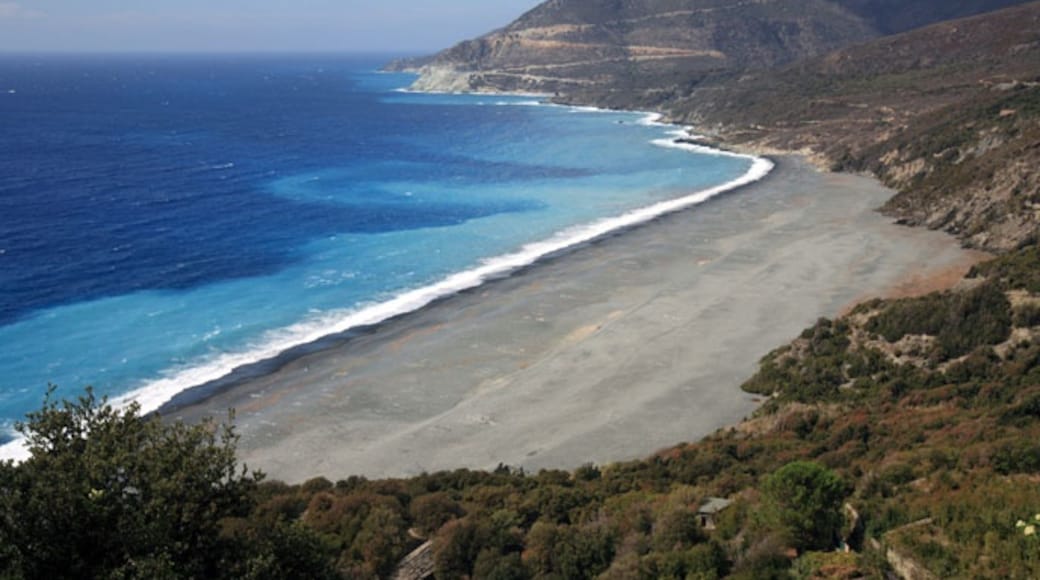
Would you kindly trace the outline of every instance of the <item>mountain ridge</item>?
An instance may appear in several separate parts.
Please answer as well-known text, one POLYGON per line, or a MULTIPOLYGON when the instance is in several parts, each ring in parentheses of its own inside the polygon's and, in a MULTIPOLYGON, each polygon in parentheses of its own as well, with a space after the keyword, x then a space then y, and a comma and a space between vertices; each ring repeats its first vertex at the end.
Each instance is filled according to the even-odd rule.
POLYGON ((487 35, 463 42, 430 57, 395 63, 389 68, 415 70, 421 75, 414 88, 435 91, 536 92, 554 94, 578 101, 600 100, 613 91, 648 91, 643 100, 666 100, 671 92, 681 91, 719 73, 777 66, 867 40, 944 19, 977 13, 1019 3, 1023 0, 969 0, 958 2, 893 2, 889 0, 777 0, 732 2, 713 0, 550 0, 532 9, 513 22, 487 35))

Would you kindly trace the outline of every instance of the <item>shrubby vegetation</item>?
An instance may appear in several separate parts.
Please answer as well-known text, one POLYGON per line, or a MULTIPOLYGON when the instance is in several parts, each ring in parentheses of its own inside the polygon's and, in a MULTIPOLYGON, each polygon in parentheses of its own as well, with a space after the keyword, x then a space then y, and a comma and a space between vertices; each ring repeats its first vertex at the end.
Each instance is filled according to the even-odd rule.
POLYGON ((886 306, 867 326, 867 330, 880 334, 889 342, 895 342, 908 335, 931 335, 937 338, 937 357, 946 360, 967 354, 981 346, 998 344, 1007 340, 1011 329, 1011 307, 1001 285, 994 283, 986 283, 969 291, 935 294, 923 297, 896 301, 886 306))
POLYGON ((1040 271, 1040 255, 1031 248, 976 269, 982 280, 973 289, 906 300, 869 302, 838 321, 821 320, 790 345, 768 355, 747 388, 772 396, 751 420, 698 442, 665 450, 645 460, 532 474, 502 466, 491 472, 461 470, 374 482, 358 476, 334 482, 320 477, 295 486, 266 480, 236 464, 233 431, 212 425, 192 427, 140 418, 134 408, 117 412, 88 394, 76 402, 49 402, 24 425, 34 456, 21 465, 0 464, 0 577, 199 578, 388 578, 405 555, 429 541, 436 577, 513 579, 588 578, 819 578, 882 577, 888 570, 886 555, 890 549, 943 577, 1040 577, 1040 545, 1015 522, 1040 510, 1040 332, 1008 302, 1008 292, 1027 289, 1029 272, 1040 271), (733 503, 705 530, 697 511, 711 497, 728 498, 733 503), (907 335, 924 336, 942 349, 903 352, 894 344, 907 335), (939 337, 948 326, 968 319, 963 341, 944 345, 939 337))
POLYGON ((1008 290, 1021 290, 1040 295, 1040 269, 1036 268, 1040 261, 1040 245, 1033 244, 1016 252, 988 262, 975 266, 969 274, 969 277, 984 277, 996 281, 1008 290))

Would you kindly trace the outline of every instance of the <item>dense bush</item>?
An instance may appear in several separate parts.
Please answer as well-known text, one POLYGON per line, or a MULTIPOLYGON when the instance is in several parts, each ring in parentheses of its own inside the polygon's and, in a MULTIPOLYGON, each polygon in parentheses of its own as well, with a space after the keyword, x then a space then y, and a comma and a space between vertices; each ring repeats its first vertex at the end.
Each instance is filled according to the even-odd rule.
POLYGON ((952 292, 896 301, 886 307, 868 323, 867 330, 879 334, 890 342, 895 342, 908 335, 927 335, 936 336, 943 360, 961 356, 980 346, 999 344, 1007 339, 1011 330, 1011 306, 1001 288, 996 283, 985 283, 974 289, 962 292, 952 292))
POLYGON ((832 399, 838 395, 840 387, 847 382, 845 367, 850 364, 849 353, 848 325, 821 318, 815 326, 803 332, 801 336, 805 349, 805 354, 799 357, 794 356, 791 347, 785 347, 773 352, 762 360, 760 371, 742 386, 745 391, 766 395, 779 394, 783 400, 794 400, 804 402, 814 402, 832 399))
POLYGON ((1018 290, 1024 290, 1036 294, 1040 294, 1040 271, 1037 267, 1040 262, 1040 245, 1032 245, 1018 251, 1007 254, 998 258, 973 267, 968 277, 985 277, 997 282, 1007 289, 1018 290))

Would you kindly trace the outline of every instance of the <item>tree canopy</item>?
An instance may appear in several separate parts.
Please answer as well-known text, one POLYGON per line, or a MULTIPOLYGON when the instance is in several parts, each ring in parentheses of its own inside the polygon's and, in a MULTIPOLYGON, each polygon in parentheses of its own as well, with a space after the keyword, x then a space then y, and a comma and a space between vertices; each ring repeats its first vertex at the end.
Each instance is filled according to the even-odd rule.
POLYGON ((250 514, 255 504, 255 491, 263 475, 238 465, 235 454, 237 437, 230 426, 205 423, 194 426, 141 417, 136 404, 118 410, 89 391, 74 401, 54 401, 52 389, 42 409, 32 413, 18 428, 26 440, 31 456, 22 463, 0 462, 0 578, 212 578, 248 576, 261 570, 281 570, 287 578, 298 565, 271 561, 279 545, 294 545, 296 550, 315 552, 318 546, 295 531, 282 527, 260 531, 232 523, 250 514))
POLYGON ((771 522, 790 534, 793 545, 799 549, 824 550, 834 546, 843 522, 841 507, 847 492, 846 485, 834 472, 813 462, 797 461, 786 465, 767 477, 762 489, 766 500, 766 513, 771 522))

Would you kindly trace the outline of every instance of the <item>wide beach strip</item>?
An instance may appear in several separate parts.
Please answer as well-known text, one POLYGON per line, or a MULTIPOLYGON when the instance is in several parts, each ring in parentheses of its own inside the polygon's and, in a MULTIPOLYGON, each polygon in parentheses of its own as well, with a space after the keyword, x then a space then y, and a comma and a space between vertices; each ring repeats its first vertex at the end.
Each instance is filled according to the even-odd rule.
POLYGON ((391 321, 332 350, 304 357, 270 375, 246 382, 203 403, 179 409, 176 415, 192 420, 236 407, 243 436, 241 452, 248 465, 293 482, 321 474, 334 479, 351 475, 391 476, 462 467, 489 468, 501 463, 533 469, 607 462, 640 456, 679 441, 696 439, 741 419, 755 408, 755 401, 737 386, 753 372, 758 358, 820 316, 835 315, 857 297, 879 293, 926 268, 967 267, 973 258, 943 234, 896 227, 873 210, 893 193, 867 178, 820 173, 798 158, 781 158, 770 177, 730 195, 605 239, 391 321))

